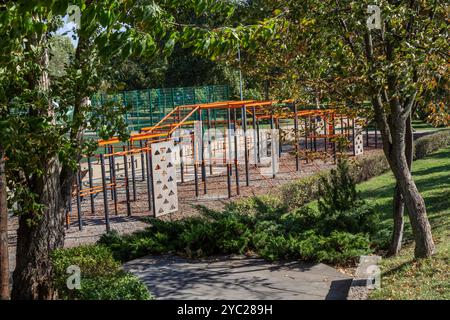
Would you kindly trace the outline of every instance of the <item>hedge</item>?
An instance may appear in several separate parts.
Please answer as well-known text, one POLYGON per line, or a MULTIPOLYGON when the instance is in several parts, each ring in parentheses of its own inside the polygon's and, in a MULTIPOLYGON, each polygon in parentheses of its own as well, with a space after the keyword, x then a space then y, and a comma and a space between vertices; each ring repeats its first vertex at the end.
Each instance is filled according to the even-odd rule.
POLYGON ((58 293, 60 299, 67 300, 148 300, 152 299, 151 295, 143 282, 135 276, 130 273, 123 271, 119 262, 113 258, 112 252, 109 248, 99 245, 83 245, 75 248, 58 249, 52 252, 51 258, 53 269, 53 284, 58 293), (69 275, 66 271, 69 266, 76 266, 80 268, 81 274, 81 289, 68 289, 66 282, 69 275))
MULTIPOLYGON (((319 194, 318 190, 321 177, 329 174, 330 170, 324 170, 314 175, 299 179, 294 182, 284 185, 281 189, 282 202, 291 209, 300 207, 318 198, 319 194)), ((365 181, 389 171, 389 165, 382 150, 377 150, 376 152, 358 158, 350 163, 350 170, 353 174, 356 182, 359 183, 365 181)), ((450 130, 444 130, 417 139, 414 143, 414 160, 420 159, 440 149, 450 145, 450 130)))

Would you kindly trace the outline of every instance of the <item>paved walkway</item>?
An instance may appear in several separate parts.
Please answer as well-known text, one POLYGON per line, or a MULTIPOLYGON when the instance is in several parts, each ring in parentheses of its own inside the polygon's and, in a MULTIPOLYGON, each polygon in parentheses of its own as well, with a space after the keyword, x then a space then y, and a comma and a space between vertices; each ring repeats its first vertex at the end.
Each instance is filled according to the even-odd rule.
POLYGON ((124 265, 125 269, 132 272, 144 281, 156 299, 182 299, 260 300, 270 299, 281 300, 303 300, 346 299, 352 278, 324 264, 307 264, 295 262, 272 264, 262 259, 240 257, 236 256, 205 260, 190 260, 174 256, 149 256, 131 261, 124 265))

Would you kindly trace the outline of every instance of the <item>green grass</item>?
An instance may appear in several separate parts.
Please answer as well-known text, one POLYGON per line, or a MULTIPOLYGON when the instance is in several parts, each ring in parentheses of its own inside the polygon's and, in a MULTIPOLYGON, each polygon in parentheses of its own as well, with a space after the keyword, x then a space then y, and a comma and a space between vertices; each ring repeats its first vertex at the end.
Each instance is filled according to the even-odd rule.
POLYGON ((434 127, 430 124, 422 120, 413 120, 412 123, 413 128, 416 132, 431 131, 439 130, 439 128, 436 128, 434 127))
MULTIPOLYGON (((450 148, 445 148, 421 160, 415 161, 413 165, 413 175, 417 185, 425 200, 429 219, 433 229, 433 236, 437 245, 436 255, 429 259, 415 261, 413 257, 413 246, 411 228, 407 217, 405 223, 405 237, 406 243, 401 253, 398 257, 384 259, 381 264, 382 276, 381 288, 372 292, 370 299, 450 299, 450 270, 449 266, 450 258, 450 234, 449 230, 450 218, 450 148)), ((383 214, 382 224, 384 237, 388 242, 392 228, 392 199, 394 184, 393 174, 389 173, 370 180, 359 185, 358 189, 362 192, 363 199, 376 205, 377 209, 383 214)))

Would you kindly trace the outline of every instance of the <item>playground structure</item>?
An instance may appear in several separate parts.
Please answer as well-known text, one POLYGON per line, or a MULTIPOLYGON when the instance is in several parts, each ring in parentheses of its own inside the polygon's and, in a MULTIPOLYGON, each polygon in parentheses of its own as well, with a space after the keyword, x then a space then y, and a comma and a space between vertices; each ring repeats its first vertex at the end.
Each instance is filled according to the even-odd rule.
MULTIPOLYGON (((251 187, 251 175, 257 175, 270 189, 274 186, 271 181, 277 177, 281 164, 292 177, 296 177, 302 166, 318 154, 335 162, 338 151, 339 138, 349 142, 344 151, 356 156, 364 152, 364 125, 366 129, 366 147, 370 144, 368 126, 364 119, 358 119, 333 109, 299 110, 295 101, 258 101, 248 100, 186 105, 175 107, 153 126, 141 128, 139 132, 131 134, 129 141, 123 143, 117 138, 98 141, 99 147, 104 148, 104 153, 86 157, 81 165, 74 193, 74 200, 67 215, 67 227, 75 212, 80 231, 83 227, 83 216, 89 214, 93 216, 102 215, 108 232, 110 211, 115 215, 121 214, 118 203, 124 203, 127 216, 133 216, 132 203, 146 197, 147 215, 158 217, 178 211, 179 186, 192 183, 196 200, 206 196, 210 199, 228 199, 240 194, 242 186, 251 187), (295 165, 291 167, 280 160, 285 154, 295 158, 295 165), (216 188, 215 195, 210 186, 217 184, 221 179, 226 180, 226 188, 216 188), (87 208, 83 211, 82 204, 89 202, 87 208)), ((379 142, 375 129, 375 148, 379 142)))

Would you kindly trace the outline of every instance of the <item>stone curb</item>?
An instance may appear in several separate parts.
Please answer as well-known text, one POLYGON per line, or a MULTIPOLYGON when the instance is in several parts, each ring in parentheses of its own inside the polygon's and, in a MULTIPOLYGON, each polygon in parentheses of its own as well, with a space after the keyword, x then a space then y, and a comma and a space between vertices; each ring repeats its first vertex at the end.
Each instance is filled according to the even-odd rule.
POLYGON ((347 296, 347 300, 367 300, 369 294, 372 289, 380 284, 376 282, 376 277, 380 275, 379 272, 378 264, 381 260, 381 256, 361 256, 359 264, 354 277, 350 286, 349 291, 347 296))

